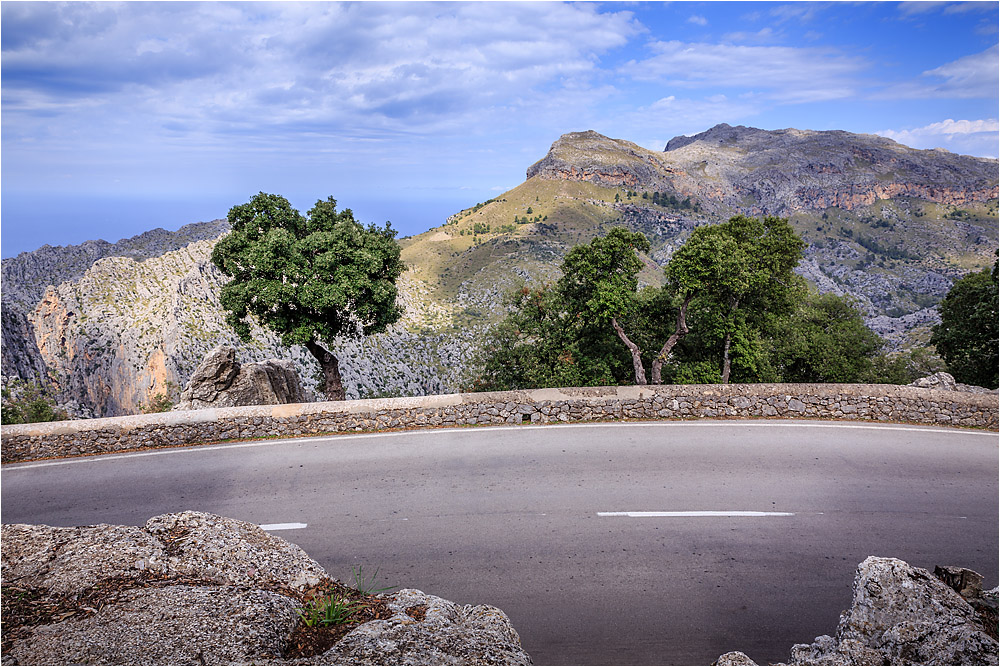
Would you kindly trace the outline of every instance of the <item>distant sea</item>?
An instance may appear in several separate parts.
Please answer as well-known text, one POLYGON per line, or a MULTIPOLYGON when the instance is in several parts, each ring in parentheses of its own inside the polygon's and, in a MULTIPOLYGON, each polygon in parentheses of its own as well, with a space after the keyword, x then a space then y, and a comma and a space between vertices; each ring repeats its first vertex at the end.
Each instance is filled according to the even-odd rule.
MULTIPOLYGON (((4 191, 0 197, 0 256, 6 258, 47 245, 74 245, 89 240, 102 239, 113 243, 159 227, 173 231, 186 224, 224 218, 232 206, 248 201, 256 191, 234 196, 157 198, 134 196, 16 194, 4 191)), ((397 191, 395 199, 383 199, 369 195, 353 198, 348 194, 331 193, 338 201, 338 209, 351 208, 359 222, 382 225, 389 220, 400 237, 418 234, 444 223, 449 215, 489 198, 490 194, 473 193, 421 193, 411 198, 398 198, 406 191, 397 191)), ((297 198, 288 194, 291 204, 304 213, 324 194, 297 198)))

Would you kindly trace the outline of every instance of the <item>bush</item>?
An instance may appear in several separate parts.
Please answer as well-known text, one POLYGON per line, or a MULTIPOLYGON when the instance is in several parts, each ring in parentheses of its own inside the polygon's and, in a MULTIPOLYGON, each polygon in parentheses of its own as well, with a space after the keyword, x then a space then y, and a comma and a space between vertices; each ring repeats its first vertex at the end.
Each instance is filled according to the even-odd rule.
POLYGON ((147 414, 167 412, 174 406, 178 397, 178 385, 171 381, 166 381, 166 392, 161 392, 154 395, 150 400, 149 405, 139 405, 140 412, 147 414))
POLYGON ((66 413, 55 406, 55 401, 45 388, 37 383, 29 383, 16 379, 2 390, 2 410, 0 410, 0 421, 4 424, 13 424, 47 422, 65 420, 69 418, 66 413))

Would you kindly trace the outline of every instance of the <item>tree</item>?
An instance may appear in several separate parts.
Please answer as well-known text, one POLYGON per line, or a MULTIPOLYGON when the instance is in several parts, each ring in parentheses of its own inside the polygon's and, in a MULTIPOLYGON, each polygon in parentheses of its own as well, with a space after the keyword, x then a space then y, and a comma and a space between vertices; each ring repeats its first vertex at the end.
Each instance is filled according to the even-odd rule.
POLYGON ((969 274, 955 282, 948 293, 938 306, 941 322, 933 328, 930 341, 947 365, 949 371, 958 382, 990 388, 998 388, 998 267, 996 261, 992 270, 988 269, 969 274))
POLYGON ((535 288, 525 287, 508 297, 509 315, 493 329, 476 362, 477 369, 469 384, 472 391, 500 391, 559 386, 617 385, 623 377, 618 350, 593 323, 570 315, 556 290, 548 286, 535 288))
POLYGON ((561 264, 563 275, 556 286, 560 294, 565 299, 572 316, 610 325, 632 355, 635 384, 647 384, 640 348, 631 340, 620 324, 620 319, 634 315, 637 305, 636 294, 638 283, 638 274, 643 265, 636 252, 649 252, 650 243, 643 234, 616 227, 605 236, 593 239, 590 244, 574 246, 561 264))
POLYGON ((359 337, 381 332, 400 318, 401 310, 396 303, 396 281, 404 268, 394 231, 387 222, 384 228, 372 225, 366 228, 356 221, 350 208, 337 212, 334 198, 320 201, 303 217, 284 197, 260 192, 247 203, 233 207, 227 216, 233 231, 217 243, 211 260, 231 280, 223 286, 220 297, 227 322, 244 342, 251 339, 249 322, 251 318, 280 335, 283 345, 304 345, 319 363, 323 376, 323 392, 328 400, 343 400, 345 396, 337 358, 327 349, 337 337, 359 337))
POLYGON ((753 320, 773 316, 782 310, 789 311, 791 304, 790 293, 799 282, 792 273, 801 257, 804 244, 794 231, 786 219, 769 216, 762 219, 737 216, 724 223, 707 228, 721 237, 717 248, 724 254, 713 259, 718 268, 703 296, 712 302, 712 309, 716 314, 715 325, 722 339, 722 359, 721 382, 729 383, 732 363, 731 346, 738 337, 740 343, 750 343, 750 347, 744 346, 743 351, 755 350, 753 329, 758 328, 753 320))
POLYGON ((798 302, 795 310, 780 322, 773 338, 773 362, 783 382, 808 383, 818 382, 831 383, 863 382, 875 376, 876 362, 884 344, 881 338, 867 327, 860 312, 847 300, 832 294, 821 295, 809 289, 798 302))

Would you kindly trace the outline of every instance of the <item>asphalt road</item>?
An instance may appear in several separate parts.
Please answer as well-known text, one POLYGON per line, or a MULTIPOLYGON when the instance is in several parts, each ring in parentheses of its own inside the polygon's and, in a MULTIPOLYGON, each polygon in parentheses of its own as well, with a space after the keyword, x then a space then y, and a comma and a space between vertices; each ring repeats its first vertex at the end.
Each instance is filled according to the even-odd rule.
POLYGON ((849 605, 854 567, 868 555, 894 556, 926 569, 940 563, 966 566, 985 574, 988 588, 998 583, 998 436, 994 433, 925 427, 797 422, 701 421, 455 429, 234 444, 3 466, 1 513, 4 521, 70 526, 103 523, 140 525, 156 514, 195 508, 262 524, 303 523, 307 527, 275 533, 301 546, 334 576, 350 582, 352 566, 377 567, 383 583, 416 588, 462 603, 496 605, 508 613, 536 664, 708 664, 725 651, 741 649, 760 663, 787 660, 790 646, 834 631, 840 612, 849 605), (762 515, 627 515, 623 512, 709 512, 766 512, 762 515))

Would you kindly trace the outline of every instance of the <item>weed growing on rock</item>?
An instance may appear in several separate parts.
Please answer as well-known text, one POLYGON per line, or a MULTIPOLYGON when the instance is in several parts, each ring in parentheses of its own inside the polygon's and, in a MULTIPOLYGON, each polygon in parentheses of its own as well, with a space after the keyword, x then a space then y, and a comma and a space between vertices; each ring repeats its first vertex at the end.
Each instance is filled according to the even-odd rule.
POLYGON ((397 586, 376 587, 376 581, 379 570, 378 566, 370 576, 366 576, 363 571, 363 566, 359 565, 355 568, 351 568, 354 582, 354 588, 366 595, 373 595, 390 590, 397 586))
POLYGON ((335 594, 316 598, 309 601, 298 613, 304 624, 308 627, 320 625, 326 626, 341 625, 349 622, 353 616, 363 605, 359 602, 340 597, 335 594))

